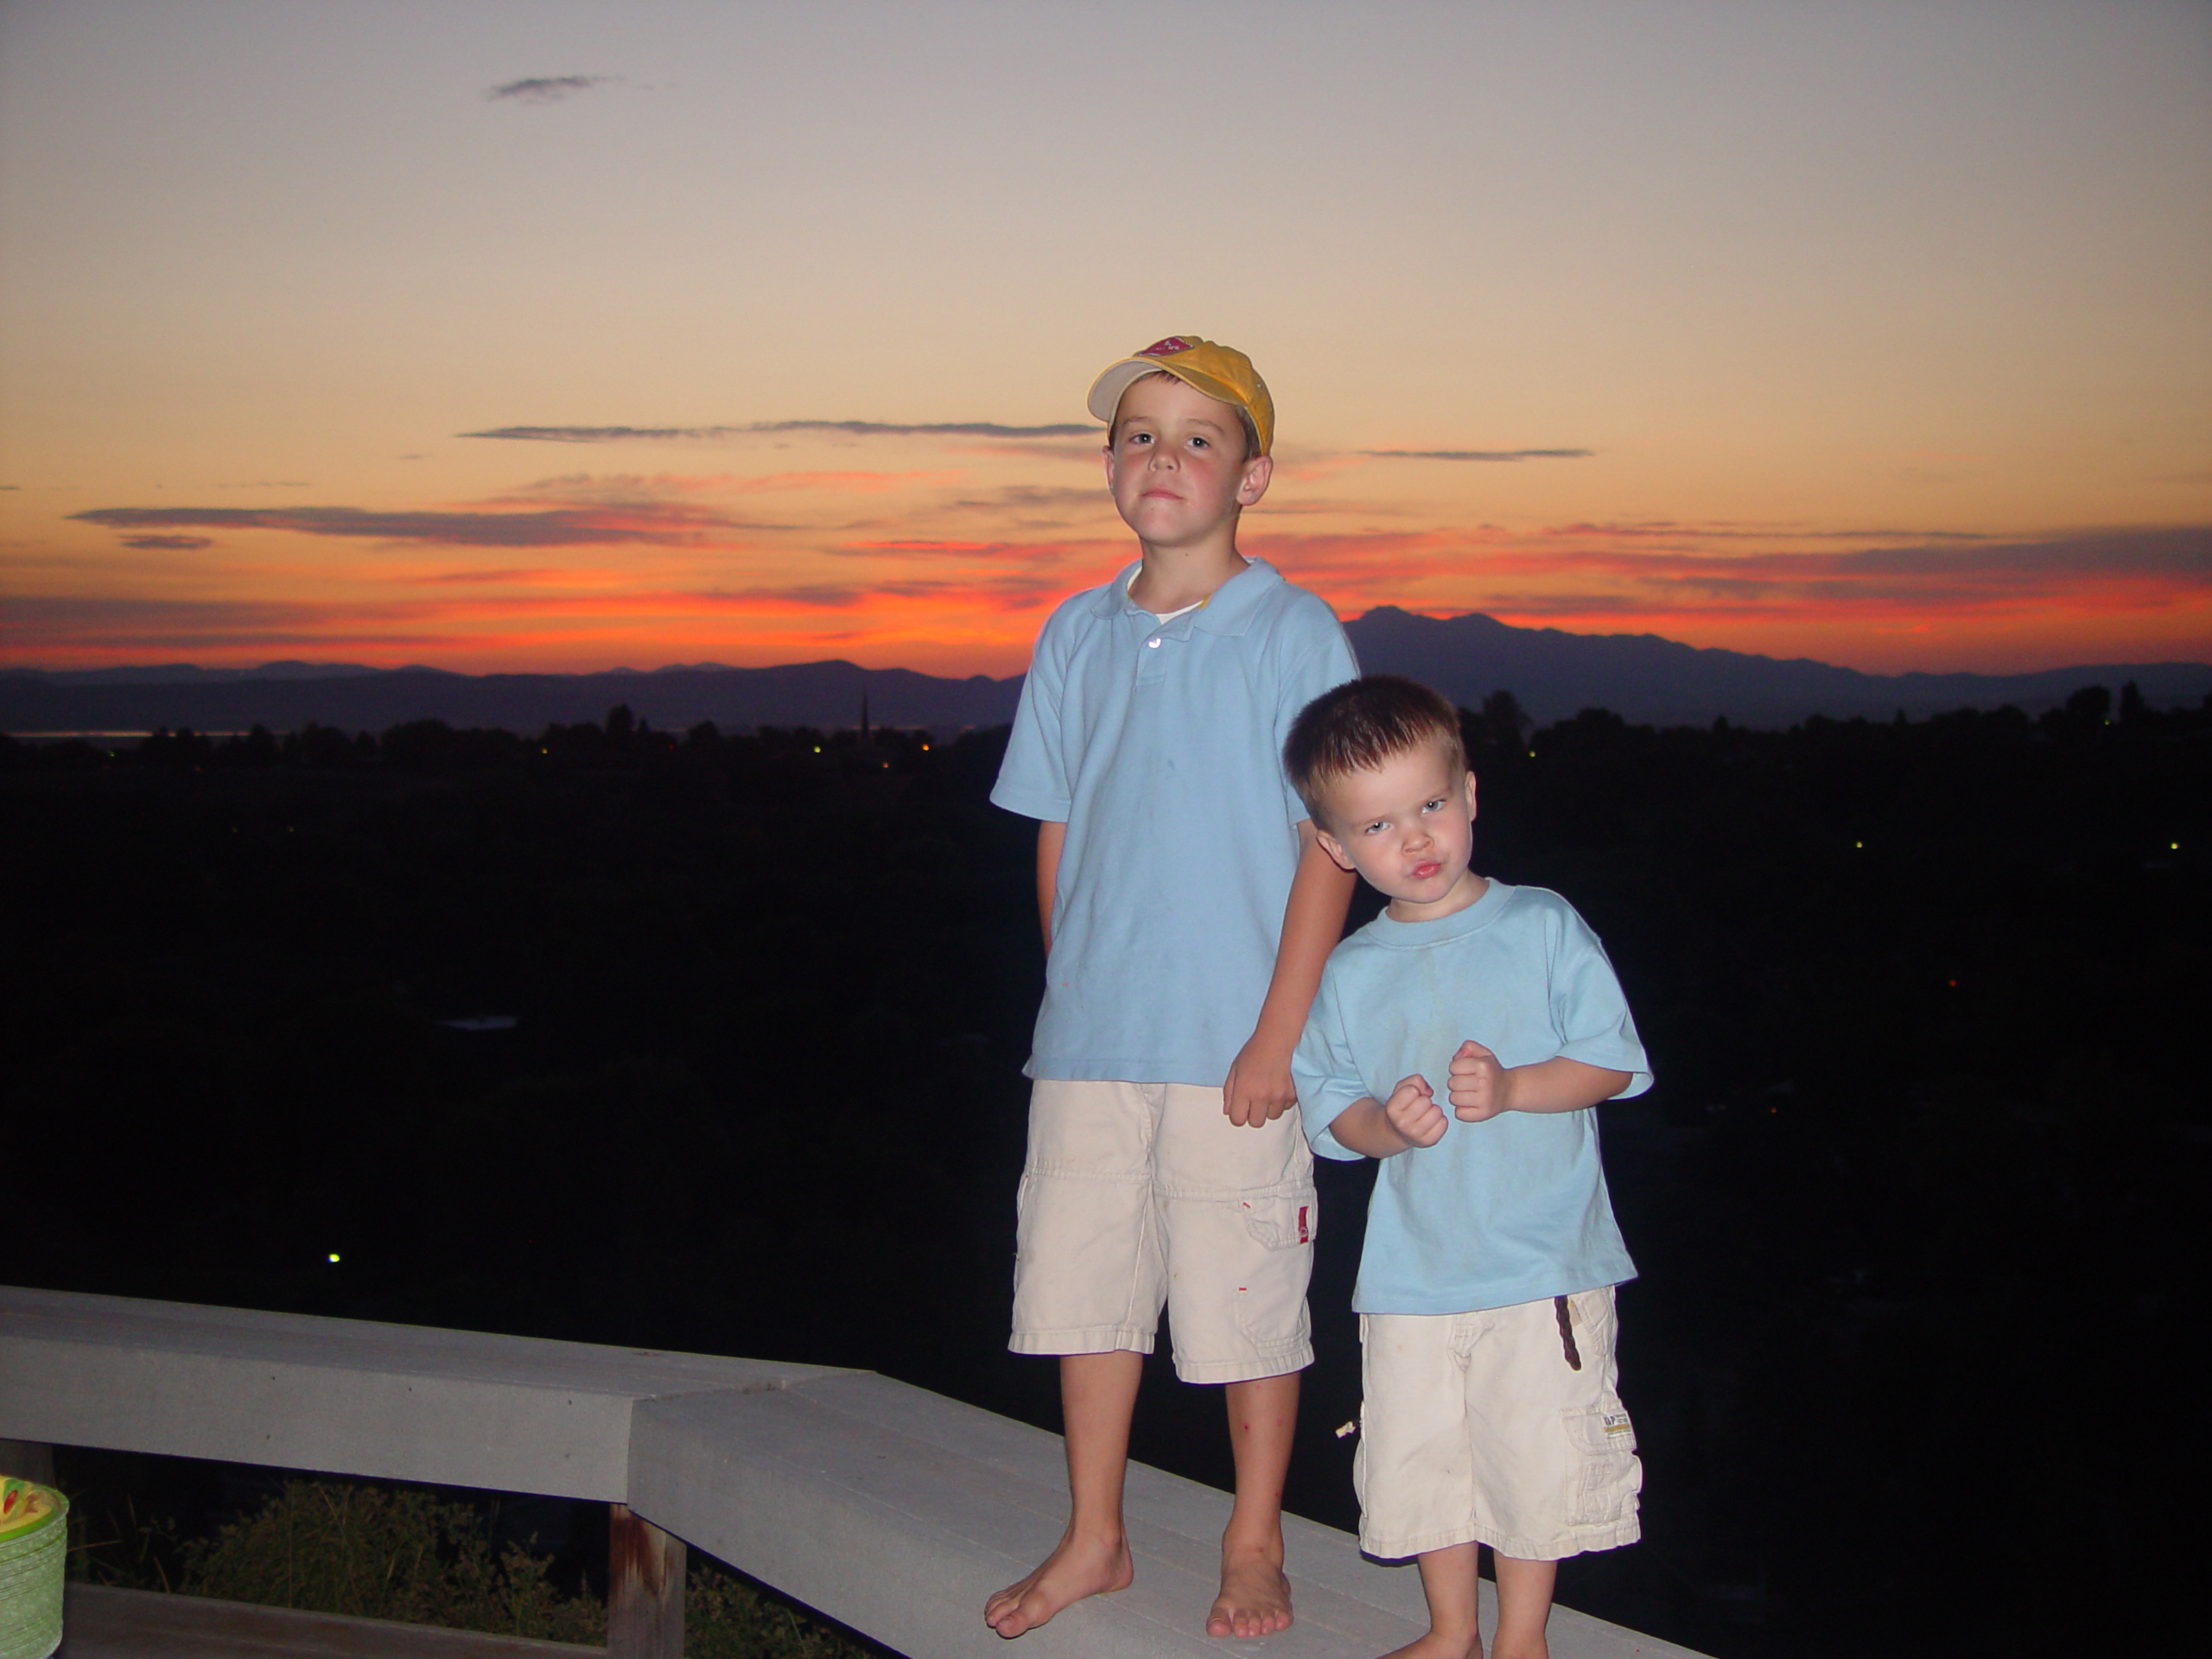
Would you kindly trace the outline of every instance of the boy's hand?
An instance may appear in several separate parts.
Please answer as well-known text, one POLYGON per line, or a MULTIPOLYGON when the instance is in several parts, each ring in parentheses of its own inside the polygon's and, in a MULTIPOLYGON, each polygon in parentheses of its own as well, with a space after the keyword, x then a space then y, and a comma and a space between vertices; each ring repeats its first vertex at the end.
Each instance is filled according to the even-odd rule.
POLYGON ((1434 1101, 1433 1090, 1425 1078, 1416 1074, 1401 1080, 1383 1105, 1383 1114, 1393 1130, 1415 1147, 1430 1147, 1441 1139, 1448 1124, 1443 1110, 1434 1101))
POLYGON ((1290 1069, 1289 1054, 1255 1035, 1243 1048, 1230 1067, 1224 1085, 1224 1109, 1231 1122, 1241 1127, 1262 1128, 1297 1105, 1297 1096, 1290 1069))
POLYGON ((1455 1116, 1463 1122, 1483 1122, 1510 1109, 1509 1073, 1491 1051, 1471 1039, 1465 1040, 1450 1062, 1448 1094, 1455 1116))

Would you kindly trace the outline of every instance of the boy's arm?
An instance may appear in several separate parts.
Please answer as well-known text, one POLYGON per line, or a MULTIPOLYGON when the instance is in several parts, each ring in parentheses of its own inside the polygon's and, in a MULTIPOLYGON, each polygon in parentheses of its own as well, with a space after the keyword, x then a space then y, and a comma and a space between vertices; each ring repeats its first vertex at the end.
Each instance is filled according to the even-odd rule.
POLYGON ((1399 1082, 1387 1103, 1366 1096, 1346 1107, 1327 1125, 1329 1134, 1346 1149, 1377 1160, 1435 1145, 1444 1135, 1447 1122, 1425 1079, 1415 1074, 1399 1082))
POLYGON ((1465 1040, 1450 1064, 1449 1096, 1456 1116, 1465 1122, 1482 1122, 1510 1110, 1538 1114, 1563 1113, 1589 1109, 1617 1095, 1630 1083, 1632 1074, 1560 1056, 1541 1062, 1512 1068, 1503 1067, 1491 1051, 1471 1039, 1465 1040))
POLYGON ((1327 958, 1340 938, 1357 876, 1338 868, 1320 846, 1310 819, 1298 823, 1301 851, 1289 894, 1273 976, 1255 1030, 1232 1064, 1224 1086, 1224 1111, 1234 1124, 1257 1128, 1274 1119, 1297 1103, 1289 1065, 1327 958))
POLYGON ((1052 948, 1052 923, 1057 893, 1057 873, 1065 838, 1067 826, 1065 821, 1040 820, 1039 828, 1035 879, 1040 924, 1046 956, 1049 959, 1052 948))

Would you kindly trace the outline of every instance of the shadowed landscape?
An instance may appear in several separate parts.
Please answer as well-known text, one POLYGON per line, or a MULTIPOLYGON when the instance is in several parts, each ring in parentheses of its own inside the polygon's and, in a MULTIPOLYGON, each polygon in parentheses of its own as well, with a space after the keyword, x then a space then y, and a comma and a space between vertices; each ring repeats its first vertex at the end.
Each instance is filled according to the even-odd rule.
MULTIPOLYGON (((10 1162, 35 1173, 0 1234, 0 1281, 865 1367, 1054 1427, 1052 1368, 1003 1353, 1029 1027, 1040 976, 1028 824, 986 804, 1005 732, 659 731, 621 709, 530 736, 419 721, 370 735, 324 727, 215 741, 165 731, 129 750, 0 741, 0 844, 11 864, 10 1162)), ((1464 713, 1481 792, 1478 868, 1565 892, 1605 938, 1652 1055, 1658 1086, 1602 1114, 1614 1200, 1643 1276, 1624 1294, 1624 1386, 1646 1459, 1645 1542, 1567 1566, 1563 1602, 1722 1656, 2073 1649, 2177 1606, 2184 1529, 2165 1525, 2203 1454, 2156 1427, 2153 1403, 2209 1262, 2197 1205, 2212 1146, 2195 1044, 2212 919, 2212 708, 2165 712, 2091 686, 2047 713, 1656 729, 1596 709, 1535 729, 1510 695, 1464 713)), ((1311 1372, 1290 1507, 1346 1527, 1358 1369, 1349 1294, 1370 1169, 1325 1166, 1311 1372)), ((1225 1484, 1217 1402, 1155 1368, 1137 1420, 1136 1456, 1225 1484)))
MULTIPOLYGON (((866 707, 880 724, 956 731, 1009 722, 1020 692, 1022 676, 951 677, 829 660, 750 669, 706 664, 569 674, 460 674, 423 666, 378 671, 356 664, 275 662, 248 669, 207 670, 190 664, 74 671, 0 670, 0 731, 43 734, 142 732, 161 728, 244 733, 257 723, 283 732, 316 722, 372 732, 423 718, 524 733, 595 719, 612 703, 665 729, 686 730, 702 721, 747 731, 759 725, 842 727, 866 707)), ((1347 622, 1346 633, 1368 671, 1404 674, 1471 704, 1503 683, 1534 718, 1548 723, 1597 702, 1638 723, 1706 725, 1719 715, 1753 728, 1783 728, 1811 716, 1889 718, 2014 705, 2034 715, 2058 707, 2085 683, 2134 683, 2150 708, 2194 706, 2212 692, 2212 665, 2194 661, 2078 666, 2018 673, 1872 674, 1825 662, 1692 646, 1649 634, 1586 634, 1512 626, 1478 613, 1440 619, 1382 605, 1347 622)))

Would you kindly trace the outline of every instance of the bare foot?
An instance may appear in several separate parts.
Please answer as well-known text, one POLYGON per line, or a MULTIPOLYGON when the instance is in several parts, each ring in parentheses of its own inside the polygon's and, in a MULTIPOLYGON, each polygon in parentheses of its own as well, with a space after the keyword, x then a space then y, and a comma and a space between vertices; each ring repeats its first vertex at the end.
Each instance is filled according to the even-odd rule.
POLYGON ((1433 1629, 1414 1642, 1383 1656, 1382 1659, 1483 1659, 1483 1649, 1478 1635, 1462 1639, 1447 1637, 1433 1629))
POLYGON ((1289 1628, 1293 1622, 1290 1589, 1278 1555, 1255 1550, 1231 1551, 1224 1548, 1220 1593, 1210 1611, 1205 1627, 1210 1637, 1256 1637, 1273 1634, 1289 1628))
POLYGON ((986 1622, 1001 1637, 1012 1638, 1044 1624, 1070 1605, 1091 1595, 1123 1590, 1134 1581, 1134 1567, 1124 1538, 1108 1541, 1077 1538, 1071 1531, 1037 1570, 991 1598, 986 1608, 986 1622))

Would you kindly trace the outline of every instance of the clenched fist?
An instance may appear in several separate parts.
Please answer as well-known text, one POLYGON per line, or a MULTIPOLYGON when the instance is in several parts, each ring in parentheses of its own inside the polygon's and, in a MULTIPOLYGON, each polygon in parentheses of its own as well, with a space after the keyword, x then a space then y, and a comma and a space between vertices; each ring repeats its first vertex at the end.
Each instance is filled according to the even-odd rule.
POLYGON ((1443 1135, 1447 1122, 1426 1079, 1416 1074, 1401 1080, 1383 1105, 1384 1116, 1394 1129, 1415 1147, 1433 1147, 1443 1135))
POLYGON ((1490 1050, 1471 1039, 1465 1040, 1450 1062, 1448 1095, 1455 1116, 1463 1122, 1484 1122, 1510 1109, 1508 1071, 1490 1050))

